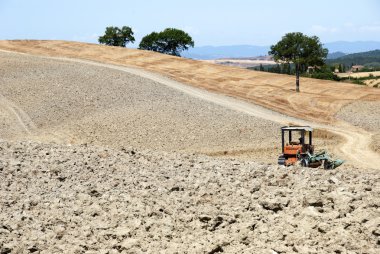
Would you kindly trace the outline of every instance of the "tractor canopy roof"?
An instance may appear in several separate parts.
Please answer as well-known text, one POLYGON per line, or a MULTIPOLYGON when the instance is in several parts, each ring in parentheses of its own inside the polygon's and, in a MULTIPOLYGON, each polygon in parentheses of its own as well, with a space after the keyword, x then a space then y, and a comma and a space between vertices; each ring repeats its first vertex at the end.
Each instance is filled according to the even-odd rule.
POLYGON ((285 126, 281 128, 282 130, 291 131, 299 131, 303 130, 312 132, 313 130, 314 129, 309 126, 285 126))

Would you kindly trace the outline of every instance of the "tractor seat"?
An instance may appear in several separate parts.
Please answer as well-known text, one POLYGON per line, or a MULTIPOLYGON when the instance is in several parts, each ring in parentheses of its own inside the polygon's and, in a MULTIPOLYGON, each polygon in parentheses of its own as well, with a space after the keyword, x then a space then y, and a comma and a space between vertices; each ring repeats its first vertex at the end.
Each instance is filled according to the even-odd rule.
POLYGON ((300 142, 294 141, 293 141, 288 144, 292 145, 300 145, 300 142))

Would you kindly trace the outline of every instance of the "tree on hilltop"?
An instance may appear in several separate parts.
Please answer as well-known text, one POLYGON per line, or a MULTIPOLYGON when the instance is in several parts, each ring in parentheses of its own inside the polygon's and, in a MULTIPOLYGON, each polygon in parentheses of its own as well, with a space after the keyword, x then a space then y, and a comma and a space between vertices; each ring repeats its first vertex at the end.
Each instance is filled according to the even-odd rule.
POLYGON ((322 44, 317 36, 312 36, 310 37, 299 32, 293 33, 288 33, 276 44, 271 46, 271 50, 267 53, 272 56, 276 62, 287 63, 287 64, 292 63, 294 64, 296 72, 296 91, 299 92, 299 80, 300 72, 306 71, 309 66, 320 66, 324 65, 328 52, 327 48, 323 48, 322 44))
POLYGON ((106 44, 104 45, 114 46, 125 47, 129 42, 134 43, 135 39, 133 35, 134 34, 131 28, 127 26, 123 26, 122 28, 110 26, 111 27, 106 27, 106 30, 104 35, 99 37, 98 40, 100 44, 106 44))
POLYGON ((159 34, 156 32, 152 32, 152 33, 143 37, 139 45, 139 49, 141 49, 153 51, 160 52, 161 45, 159 45, 159 34))
POLYGON ((139 45, 139 49, 155 51, 158 52, 175 56, 180 56, 180 53, 185 50, 188 50, 189 47, 194 47, 194 42, 189 34, 181 30, 173 28, 168 28, 158 33, 153 31, 151 34, 145 36, 142 40, 139 45))

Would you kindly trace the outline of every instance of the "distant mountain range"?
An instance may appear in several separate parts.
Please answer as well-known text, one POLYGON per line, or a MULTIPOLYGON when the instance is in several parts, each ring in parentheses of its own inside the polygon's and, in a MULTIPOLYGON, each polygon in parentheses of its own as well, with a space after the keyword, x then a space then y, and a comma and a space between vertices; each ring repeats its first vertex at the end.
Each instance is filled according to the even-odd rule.
POLYGON ((330 53, 328 54, 327 59, 334 59, 345 56, 346 55, 348 54, 338 51, 336 52, 330 53))
POLYGON ((359 41, 353 42, 340 41, 336 42, 333 42, 324 44, 324 46, 328 48, 330 53, 337 52, 342 52, 348 54, 363 52, 375 50, 380 49, 380 42, 370 41, 359 41))
MULTIPOLYGON (((188 58, 210 60, 210 59, 231 58, 244 58, 249 57, 262 56, 267 55, 270 48, 270 46, 239 45, 232 45, 230 46, 205 46, 192 48, 187 51, 182 53, 182 56, 188 58)), ((325 43, 324 47, 328 48, 330 53, 328 57, 330 59, 338 58, 346 54, 362 52, 380 49, 380 42, 370 41, 359 41, 355 42, 337 41, 338 42, 325 43)))
POLYGON ((207 46, 191 48, 187 52, 183 52, 182 55, 184 57, 196 59, 208 60, 224 58, 236 58, 249 57, 262 56, 267 55, 269 50, 269 46, 264 46, 242 45, 233 45, 229 46, 207 46))

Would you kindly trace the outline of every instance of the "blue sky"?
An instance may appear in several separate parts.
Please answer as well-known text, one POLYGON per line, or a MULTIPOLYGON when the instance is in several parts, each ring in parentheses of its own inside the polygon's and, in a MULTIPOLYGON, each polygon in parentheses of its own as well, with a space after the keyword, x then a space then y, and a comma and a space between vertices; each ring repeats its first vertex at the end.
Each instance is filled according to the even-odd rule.
POLYGON ((267 45, 274 44, 287 32, 299 31, 309 35, 318 35, 323 42, 343 41, 380 41, 380 1, 376 0, 334 0, 320 0, 316 1, 286 0, 257 1, 249 0, 192 0, 188 1, 168 0, 155 1, 151 0, 134 1, 130 0, 60 0, 0 0, 0 39, 56 39, 89 42, 97 42, 97 37, 103 33, 106 26, 120 26, 127 25, 132 27, 135 33, 136 40, 135 47, 143 36, 153 31, 160 31, 167 27, 173 27, 185 30, 192 36, 197 46, 212 45, 239 45, 243 44, 258 45, 267 45))

